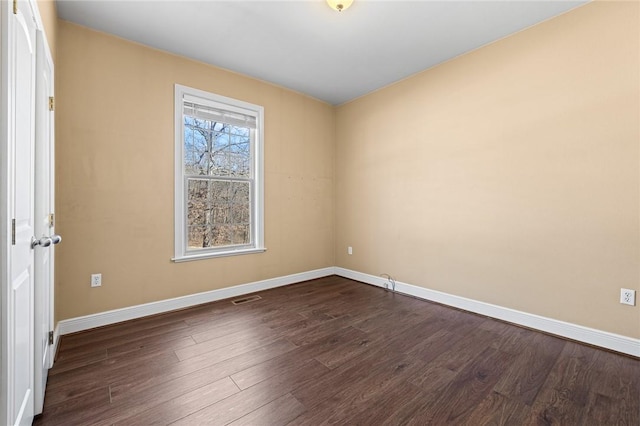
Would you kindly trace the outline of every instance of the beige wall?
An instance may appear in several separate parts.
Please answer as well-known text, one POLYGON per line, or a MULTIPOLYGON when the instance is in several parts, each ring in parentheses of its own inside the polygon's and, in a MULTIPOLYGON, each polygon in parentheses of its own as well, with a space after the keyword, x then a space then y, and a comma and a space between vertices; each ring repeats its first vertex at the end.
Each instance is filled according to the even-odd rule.
POLYGON ((592 3, 338 108, 336 116, 336 265, 375 275, 388 272, 400 281, 636 338, 640 337, 640 308, 618 304, 620 287, 640 290, 639 167, 640 116, 640 12, 638 2, 592 3), (354 246, 354 255, 347 255, 347 246, 354 246))
POLYGON ((43 24, 48 44, 55 64, 56 63, 57 29, 58 20, 57 15, 56 4, 54 0, 37 0, 38 11, 39 11, 43 24))
POLYGON ((333 176, 334 109, 329 105, 284 89, 210 66, 154 50, 59 20, 57 76, 57 229, 65 239, 57 250, 56 305, 57 319, 63 319, 326 267, 334 265, 333 176), (265 106, 265 226, 266 253, 173 264, 173 155, 173 96, 175 83, 189 86, 265 106), (94 290, 89 286, 90 273, 103 273, 103 286, 94 290))

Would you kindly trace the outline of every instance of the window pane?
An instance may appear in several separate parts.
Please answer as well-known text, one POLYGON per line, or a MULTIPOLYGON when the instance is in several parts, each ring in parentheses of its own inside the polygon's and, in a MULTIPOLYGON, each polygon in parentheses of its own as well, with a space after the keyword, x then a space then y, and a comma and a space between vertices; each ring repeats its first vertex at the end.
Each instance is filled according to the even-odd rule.
POLYGON ((229 136, 227 127, 223 127, 219 132, 214 133, 214 148, 216 152, 224 150, 229 144, 229 136))
POLYGON ((249 136, 250 132, 249 128, 246 128, 234 126, 230 126, 230 133, 247 137, 249 136))
POLYGON ((210 167, 210 147, 211 132, 196 123, 192 125, 186 125, 188 117, 185 120, 184 136, 185 144, 185 173, 192 175, 201 175, 208 174, 210 167))
POLYGON ((189 249, 207 248, 250 243, 250 198, 251 194, 249 181, 236 181, 207 178, 189 178, 187 185, 188 198, 187 203, 187 223, 189 232, 188 239, 189 249))
POLYGON ((232 244, 248 244, 250 241, 250 237, 249 230, 250 228, 248 224, 243 225, 235 225, 233 228, 232 244))
POLYGON ((185 173, 189 175, 229 176, 250 177, 251 173, 250 167, 251 143, 251 129, 196 118, 191 116, 184 115, 185 173))
POLYGON ((213 157, 213 166, 210 174, 217 176, 226 176, 229 174, 226 166, 227 162, 226 153, 223 151, 216 151, 213 157))
POLYGON ((188 249, 194 249, 210 247, 208 240, 208 227, 204 226, 188 226, 188 249))
POLYGON ((208 182, 201 180, 189 180, 188 185, 188 194, 187 225, 206 225, 210 223, 209 217, 210 215, 208 191, 208 182))
POLYGON ((250 187, 248 182, 242 182, 234 181, 230 187, 230 191, 229 198, 230 203, 236 204, 249 205, 250 187))
POLYGON ((230 225, 215 225, 212 229, 212 234, 213 246, 227 246, 232 244, 231 234, 232 234, 230 225))
POLYGON ((246 159, 250 152, 250 146, 249 129, 244 129, 247 136, 238 135, 231 133, 232 129, 242 129, 232 126, 226 126, 222 131, 214 134, 214 166, 209 174, 216 176, 249 176, 245 168, 248 163, 246 159))

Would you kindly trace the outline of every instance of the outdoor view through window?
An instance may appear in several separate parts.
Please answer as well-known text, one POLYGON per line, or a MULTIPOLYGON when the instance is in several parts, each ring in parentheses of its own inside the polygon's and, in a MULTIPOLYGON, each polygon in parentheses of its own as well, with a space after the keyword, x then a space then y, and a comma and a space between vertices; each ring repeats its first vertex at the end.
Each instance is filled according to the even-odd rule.
POLYGON ((192 103, 184 102, 184 174, 186 182, 187 208, 187 250, 251 244, 252 164, 252 139, 255 133, 255 118, 238 113, 234 113, 192 103))

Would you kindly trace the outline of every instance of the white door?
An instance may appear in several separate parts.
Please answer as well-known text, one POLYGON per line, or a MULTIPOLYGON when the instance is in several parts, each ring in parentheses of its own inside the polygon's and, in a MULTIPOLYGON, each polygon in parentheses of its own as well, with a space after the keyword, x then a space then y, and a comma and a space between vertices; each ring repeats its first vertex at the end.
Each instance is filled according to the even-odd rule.
POLYGON ((35 146, 35 222, 34 226, 36 238, 52 236, 52 243, 48 248, 41 246, 36 247, 34 254, 35 267, 34 271, 35 283, 35 375, 34 414, 41 414, 43 407, 46 383, 53 356, 49 340, 49 332, 53 330, 53 320, 52 316, 54 244, 60 242, 60 238, 54 235, 53 222, 53 162, 54 132, 53 109, 50 105, 50 99, 53 99, 53 63, 42 32, 37 30, 36 41, 36 123, 35 146))
POLYGON ((30 3, 26 1, 18 1, 16 10, 4 20, 8 25, 8 64, 2 68, 7 74, 9 88, 7 92, 9 102, 7 126, 8 134, 8 212, 14 225, 8 252, 9 286, 3 293, 3 307, 7 310, 3 315, 7 322, 3 327, 6 335, 3 339, 7 344, 3 364, 7 389, 6 402, 6 419, 9 424, 31 425, 34 413, 34 252, 31 246, 34 229, 34 167, 35 71, 36 45, 35 40, 36 28, 30 3))

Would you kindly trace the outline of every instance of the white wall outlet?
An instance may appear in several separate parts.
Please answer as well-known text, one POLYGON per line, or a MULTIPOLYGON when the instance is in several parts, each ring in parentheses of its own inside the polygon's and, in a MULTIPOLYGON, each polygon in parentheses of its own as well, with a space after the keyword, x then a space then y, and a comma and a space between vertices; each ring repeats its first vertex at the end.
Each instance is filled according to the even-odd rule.
POLYGON ((91 287, 100 287, 102 284, 102 278, 101 274, 91 274, 91 287))
POLYGON ((620 298, 620 302, 621 304, 625 304, 633 306, 635 306, 635 290, 627 289, 623 288, 621 289, 620 298))
POLYGON ((352 255, 353 253, 353 248, 350 246, 349 246, 347 251, 348 253, 348 255, 352 255))

